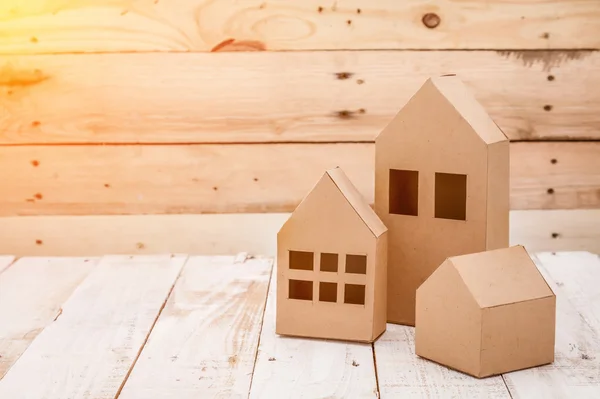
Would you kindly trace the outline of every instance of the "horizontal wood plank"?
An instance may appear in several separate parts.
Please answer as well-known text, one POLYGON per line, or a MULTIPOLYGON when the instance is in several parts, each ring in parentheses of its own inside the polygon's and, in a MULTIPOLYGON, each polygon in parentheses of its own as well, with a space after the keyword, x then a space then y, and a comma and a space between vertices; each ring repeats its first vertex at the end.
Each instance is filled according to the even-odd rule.
POLYGON ((20 259, 8 269, 0 275, 0 339, 0 380, 25 351, 42 330, 60 315, 63 303, 68 299, 76 288, 96 266, 98 259, 92 258, 26 258, 20 259))
MULTIPOLYGON (((536 258, 536 262, 539 269, 556 295, 556 330, 555 359, 552 364, 505 374, 503 376, 513 398, 530 398, 535 399, 558 398, 596 398, 600 396, 600 331, 590 324, 589 320, 581 311, 581 301, 573 301, 574 293, 568 289, 562 287, 577 283, 573 280, 589 275, 598 275, 592 269, 582 275, 580 270, 577 272, 571 268, 572 263, 578 259, 571 256, 571 262, 562 262, 561 267, 569 270, 561 273, 559 280, 555 278, 554 273, 555 265, 546 270, 545 264, 536 258)), ((584 296, 583 302, 587 303, 591 299, 600 296, 600 290, 597 284, 587 284, 586 291, 575 294, 584 296)), ((585 266, 581 264, 575 268, 600 268, 600 262, 592 263, 586 262, 585 266)))
MULTIPOLYGON (((292 212, 326 169, 340 165, 369 203, 373 202, 374 178, 374 144, 347 144, 262 144, 250 145, 62 146, 0 147, 0 179, 6 191, 0 198, 0 216, 29 215, 167 214, 200 213, 235 213, 292 212)), ((512 143, 511 148, 511 209, 600 208, 600 143, 541 143, 512 143)))
MULTIPOLYGON (((290 213, 266 213, 248 214, 227 214, 133 215, 59 216, 0 217, 0 251, 10 251, 20 256, 101 256, 105 254, 135 254, 188 253, 195 255, 219 255, 244 252, 256 255, 276 256, 276 234, 288 217, 290 213), (77 236, 77 242, 72 241, 77 236)), ((523 210, 510 212, 510 245, 524 245, 530 251, 590 251, 600 254, 600 210, 523 210)))
POLYGON ((600 208, 600 142, 578 143, 516 143, 511 146, 511 209, 587 209, 600 208))
POLYGON ((276 398, 285 394, 287 398, 379 398, 378 392, 372 344, 278 336, 275 331, 276 317, 276 269, 273 269, 258 352, 249 399, 276 398))
POLYGON ((1 273, 12 264, 14 260, 14 256, 10 255, 2 255, 4 256, 0 256, 0 273, 1 273))
POLYGON ((249 392, 273 260, 265 259, 248 259, 237 262, 234 256, 216 257, 190 257, 133 370, 119 397, 123 399, 147 398, 152 397, 180 399, 205 397, 220 398, 246 398, 249 392))
POLYGON ((43 330, 0 382, 0 397, 15 399, 61 399, 65 398, 112 399, 116 397, 143 345, 178 276, 186 256, 165 255, 152 257, 140 256, 136 257, 114 256, 104 257, 63 306, 61 316, 43 330))
POLYGON ((532 210, 510 211, 510 245, 524 245, 530 252, 553 251, 588 251, 600 255, 600 209, 587 210, 532 210))
POLYGON ((203 54, 100 54, 17 56, 0 56, 0 144, 89 143, 210 143, 322 142, 372 141, 430 75, 455 73, 461 78, 511 140, 600 139, 600 90, 590 89, 600 86, 600 52, 594 51, 341 51, 337 52, 291 52, 203 54))
POLYGON ((511 397, 501 377, 497 376, 483 379, 477 379, 416 356, 414 349, 414 328, 405 326, 388 324, 387 330, 374 345, 379 385, 382 398, 404 397, 409 398, 471 398, 510 399, 511 397))
POLYGON ((233 213, 225 214, 120 215, 66 216, 34 216, 0 217, 0 252, 9 250, 19 256, 102 256, 106 254, 119 254, 124 255, 137 254, 186 253, 194 255, 222 255, 243 252, 249 252, 256 255, 271 255, 275 253, 275 237, 277 232, 290 215, 286 213, 265 213, 255 214, 233 213))
POLYGON ((323 2, 316 0, 264 0, 233 1, 185 0, 171 1, 93 0, 74 2, 60 0, 38 1, 4 0, 0 6, 0 31, 7 32, 0 39, 1 52, 22 52, 157 51, 213 51, 338 49, 475 48, 599 48, 600 6, 595 0, 486 1, 484 5, 476 0, 427 1, 409 0, 379 0, 375 1, 353 0, 323 2))

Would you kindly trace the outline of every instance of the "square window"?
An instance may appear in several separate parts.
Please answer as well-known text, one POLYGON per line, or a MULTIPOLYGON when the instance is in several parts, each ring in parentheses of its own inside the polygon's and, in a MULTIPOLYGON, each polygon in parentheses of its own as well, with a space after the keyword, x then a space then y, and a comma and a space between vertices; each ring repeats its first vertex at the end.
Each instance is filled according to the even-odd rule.
POLYGON ((367 257, 364 255, 355 255, 348 254, 346 257, 346 263, 345 272, 355 274, 366 274, 367 257))
POLYGON ((390 169, 389 174, 389 213, 392 214, 409 215, 418 216, 418 171, 400 170, 390 169))
POLYGON ((326 253, 321 253, 320 268, 321 271, 330 272, 337 272, 338 270, 338 254, 326 253))
POLYGON ((298 251, 289 251, 289 268, 299 270, 313 270, 313 260, 314 256, 312 252, 298 251))
POLYGON ((347 304, 355 304, 364 305, 365 301, 365 285, 345 284, 344 301, 347 304))
POLYGON ((458 174, 440 173, 435 173, 435 217, 440 218, 458 220, 466 220, 467 175, 458 174))
POLYGON ((319 289, 319 300, 323 302, 337 302, 337 283, 320 282, 319 289))
POLYGON ((295 280, 291 280, 290 278, 289 283, 289 298, 294 299, 307 300, 312 301, 313 295, 313 281, 295 280))

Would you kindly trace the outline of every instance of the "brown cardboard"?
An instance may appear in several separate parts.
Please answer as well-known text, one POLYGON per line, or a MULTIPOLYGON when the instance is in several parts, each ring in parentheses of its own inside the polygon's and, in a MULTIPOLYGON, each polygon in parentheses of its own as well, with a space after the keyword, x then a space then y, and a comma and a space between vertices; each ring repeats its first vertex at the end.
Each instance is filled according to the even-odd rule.
POLYGON ((480 378, 551 363, 554 358, 556 297, 523 247, 513 247, 448 258, 417 290, 416 302, 415 350, 417 355, 480 378))
POLYGON ((447 257, 472 253, 508 246, 509 200, 509 141, 457 76, 445 76, 428 79, 376 139, 375 186, 375 210, 389 230, 388 253, 388 322, 411 325, 415 322, 415 294, 417 289, 447 257))
POLYGON ((299 205, 278 233, 276 330, 278 334, 296 336, 368 342, 372 342, 385 331, 387 308, 387 228, 340 168, 334 168, 326 172, 299 205))

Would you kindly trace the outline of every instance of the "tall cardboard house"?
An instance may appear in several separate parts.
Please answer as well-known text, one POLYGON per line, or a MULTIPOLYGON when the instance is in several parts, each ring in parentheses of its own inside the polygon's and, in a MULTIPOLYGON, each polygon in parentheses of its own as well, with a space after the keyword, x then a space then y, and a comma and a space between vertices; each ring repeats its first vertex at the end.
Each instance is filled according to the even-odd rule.
POLYGON ((556 297, 523 247, 513 247, 448 258, 427 280, 416 292, 416 306, 415 349, 417 355, 477 377, 485 377, 546 364, 554 362, 556 297))
POLYGON ((416 290, 447 257, 489 250, 508 246, 509 218, 509 142, 507 138, 457 76, 444 76, 428 79, 376 138, 375 181, 375 210, 389 230, 388 257, 388 322, 414 326, 416 290))
POLYGON ((387 229, 369 205, 339 167, 327 171, 298 206, 278 233, 276 328, 276 333, 284 335, 366 342, 372 342, 386 329, 387 229))

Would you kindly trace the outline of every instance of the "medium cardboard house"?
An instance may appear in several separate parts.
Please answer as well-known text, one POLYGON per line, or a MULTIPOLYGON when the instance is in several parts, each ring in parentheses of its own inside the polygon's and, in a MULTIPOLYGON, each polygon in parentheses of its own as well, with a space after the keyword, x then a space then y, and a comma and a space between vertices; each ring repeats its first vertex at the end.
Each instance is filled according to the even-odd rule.
POLYGON ((334 168, 326 172, 299 205, 278 233, 276 329, 277 334, 296 336, 371 342, 384 332, 386 327, 387 229, 369 205, 340 168, 334 168))
POLYGON ((388 322, 414 326, 416 290, 447 257, 489 250, 508 246, 509 215, 509 142, 507 138, 465 86, 455 75, 428 79, 376 139, 375 182, 375 210, 389 230, 388 255, 388 322))
POLYGON ((416 305, 415 348, 417 355, 480 378, 551 363, 554 359, 556 298, 523 246, 514 247, 448 258, 417 290, 416 305))

